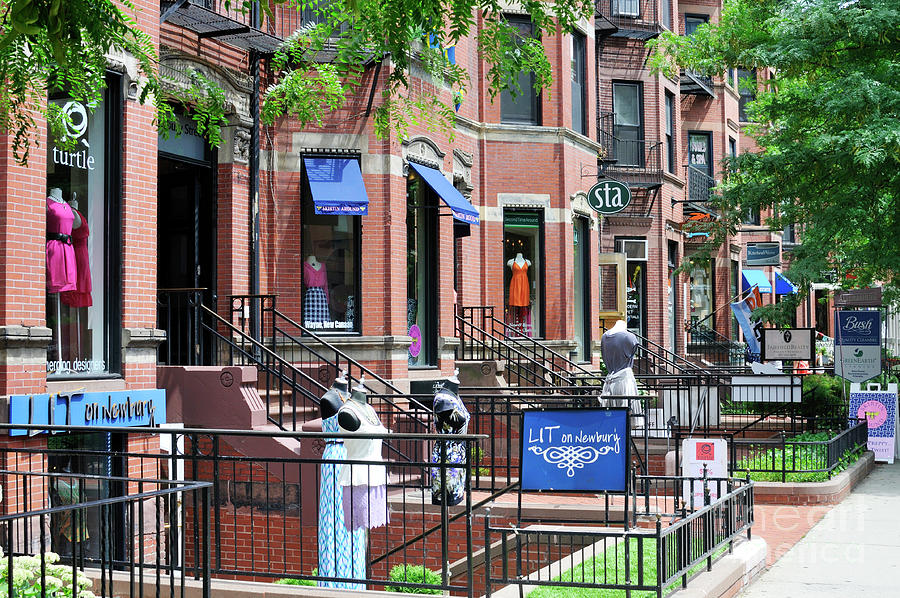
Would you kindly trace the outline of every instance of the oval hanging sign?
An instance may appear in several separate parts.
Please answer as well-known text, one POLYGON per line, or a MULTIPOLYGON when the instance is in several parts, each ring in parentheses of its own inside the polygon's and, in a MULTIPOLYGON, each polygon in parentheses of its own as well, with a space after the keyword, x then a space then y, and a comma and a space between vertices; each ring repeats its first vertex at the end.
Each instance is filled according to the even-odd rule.
POLYGON ((592 187, 587 195, 587 200, 592 209, 601 214, 613 214, 624 210, 630 203, 632 197, 630 189, 626 184, 617 181, 609 180, 605 180, 599 182, 592 187))

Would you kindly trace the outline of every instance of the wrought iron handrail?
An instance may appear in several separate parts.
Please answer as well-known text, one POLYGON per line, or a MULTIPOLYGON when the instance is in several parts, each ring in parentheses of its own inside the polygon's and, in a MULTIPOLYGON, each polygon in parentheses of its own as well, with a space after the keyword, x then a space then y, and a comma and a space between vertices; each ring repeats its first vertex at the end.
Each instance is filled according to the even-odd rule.
MULTIPOLYGON (((344 371, 353 383, 359 383, 360 376, 354 373, 354 369, 361 374, 365 374, 368 382, 374 380, 383 386, 385 390, 371 387, 363 383, 372 393, 404 395, 399 388, 327 341, 324 337, 320 336, 277 309, 276 295, 230 295, 232 314, 244 314, 249 303, 258 302, 259 313, 271 317, 268 321, 263 319, 262 327, 263 333, 270 335, 272 350, 277 352, 279 344, 279 335, 293 346, 314 356, 323 365, 332 368, 334 372, 344 371), (333 359, 329 359, 310 344, 309 338, 335 355, 333 359)), ((243 327, 248 321, 245 317, 240 319, 243 327)), ((251 310, 257 306, 250 306, 251 310)))
POLYGON ((607 20, 618 30, 620 35, 642 39, 647 39, 657 36, 661 29, 657 12, 659 3, 652 0, 595 0, 595 14, 607 20))
POLYGON ((712 363, 725 364, 737 366, 745 364, 745 351, 743 346, 712 329, 698 322, 693 322, 688 329, 689 338, 688 347, 688 352, 702 356, 712 363))
POLYGON ((550 383, 556 386, 571 386, 573 381, 561 375, 544 364, 502 340, 495 337, 485 330, 466 320, 457 313, 455 316, 456 328, 460 343, 456 359, 496 359, 507 363, 507 375, 515 378, 517 385, 521 386, 523 382, 528 386, 550 383), (476 353, 476 346, 482 350, 476 353), (466 327, 470 328, 471 332, 466 331, 466 327))

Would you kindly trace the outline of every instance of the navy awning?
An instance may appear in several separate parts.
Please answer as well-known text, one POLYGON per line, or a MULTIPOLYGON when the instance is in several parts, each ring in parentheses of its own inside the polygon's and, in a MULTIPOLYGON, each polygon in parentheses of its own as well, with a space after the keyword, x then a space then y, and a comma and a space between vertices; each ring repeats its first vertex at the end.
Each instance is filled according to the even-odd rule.
POLYGON ((318 158, 304 157, 303 161, 305 166, 316 214, 343 215, 367 215, 369 202, 358 161, 352 158, 318 158))
POLYGON ((436 169, 410 162, 410 166, 421 176, 436 194, 440 196, 446 205, 451 209, 453 217, 457 220, 472 224, 479 224, 479 211, 436 169))
POLYGON ((776 271, 775 290, 777 295, 791 294, 797 292, 797 287, 781 273, 776 271))
POLYGON ((742 270, 742 275, 743 283, 742 288, 745 292, 754 286, 758 286, 759 291, 765 293, 772 293, 772 287, 765 272, 760 270, 742 270))

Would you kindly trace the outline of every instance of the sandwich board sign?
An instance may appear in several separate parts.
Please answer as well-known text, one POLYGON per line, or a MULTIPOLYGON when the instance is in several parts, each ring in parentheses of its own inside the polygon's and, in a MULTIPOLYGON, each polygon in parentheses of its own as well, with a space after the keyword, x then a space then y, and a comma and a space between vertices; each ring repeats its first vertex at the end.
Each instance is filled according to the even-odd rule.
POLYGON ((626 492, 629 471, 629 410, 625 408, 537 409, 523 411, 521 466, 521 490, 526 491, 595 491, 626 492))
MULTIPOLYGON (((707 478, 724 478, 728 476, 728 446, 725 438, 689 438, 682 441, 682 476, 694 478, 702 478, 705 470, 707 478)), ((693 505, 695 509, 704 505, 704 482, 699 480, 685 481, 683 485, 683 499, 687 505, 693 505)), ((707 483, 711 503, 719 498, 718 483, 714 482, 707 483)))
MULTIPOLYGON (((884 391, 879 384, 868 384, 864 390, 860 384, 853 383, 851 387, 849 406, 849 413, 851 418, 866 420, 868 427, 868 449, 874 452, 876 461, 893 463, 895 456, 897 429, 898 384, 888 384, 884 391)), ((857 423, 851 419, 850 425, 857 423)))

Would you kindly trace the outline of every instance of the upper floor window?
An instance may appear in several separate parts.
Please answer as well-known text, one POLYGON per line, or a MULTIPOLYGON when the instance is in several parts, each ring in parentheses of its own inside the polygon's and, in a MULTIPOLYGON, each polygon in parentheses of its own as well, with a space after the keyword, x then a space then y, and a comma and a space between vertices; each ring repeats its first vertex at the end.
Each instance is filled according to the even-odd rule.
POLYGON ((661 0, 661 24, 671 31, 673 28, 671 7, 670 0, 661 0))
POLYGON ((613 14, 616 16, 620 16, 636 18, 640 16, 640 0, 612 0, 613 14))
POLYGON ((737 74, 739 81, 738 87, 740 96, 739 105, 739 120, 746 123, 749 119, 747 112, 747 104, 755 99, 756 93, 756 70, 738 69, 737 74))
POLYGON ((641 83, 618 82, 613 84, 614 133, 616 140, 616 152, 615 157, 619 165, 634 166, 643 166, 644 150, 644 136, 642 124, 642 116, 643 112, 641 83))
POLYGON ((586 136, 587 132, 586 103, 586 35, 575 31, 572 35, 572 86, 572 129, 586 136))
MULTIPOLYGON (((519 89, 515 95, 509 90, 502 90, 501 95, 501 122, 532 124, 536 125, 540 123, 539 96, 534 87, 535 79, 534 74, 530 72, 520 72, 517 81, 519 89)), ((511 15, 506 17, 508 23, 517 30, 517 40, 533 37, 533 24, 528 16, 511 15)))
POLYGON ((675 118, 674 95, 666 91, 665 96, 665 106, 666 130, 665 137, 666 147, 667 171, 674 174, 676 172, 675 153, 675 118))
POLYGON ((712 159, 712 141, 710 132, 690 132, 688 135, 688 150, 689 164, 713 178, 714 173, 712 159))
POLYGON ((684 34, 687 36, 693 35, 698 27, 702 24, 709 22, 709 15, 685 15, 685 30, 684 34))

